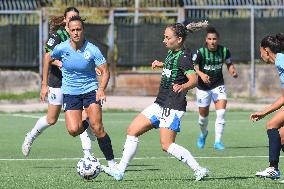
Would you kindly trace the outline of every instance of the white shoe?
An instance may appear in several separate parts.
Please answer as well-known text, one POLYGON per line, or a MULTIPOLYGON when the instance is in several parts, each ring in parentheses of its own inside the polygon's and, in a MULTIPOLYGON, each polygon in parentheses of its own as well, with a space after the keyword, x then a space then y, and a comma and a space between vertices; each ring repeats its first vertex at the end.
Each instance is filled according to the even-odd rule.
POLYGON ((29 155, 32 143, 33 143, 33 140, 30 138, 33 138, 29 136, 30 134, 31 133, 27 133, 24 141, 22 145, 22 151, 23 155, 27 157, 29 155))
POLYGON ((194 175, 196 179, 194 180, 199 181, 208 176, 209 176, 209 170, 205 168, 200 167, 202 168, 197 169, 194 174, 194 175))
POLYGON ((265 171, 257 172, 255 175, 258 177, 265 178, 269 178, 275 180, 275 179, 279 179, 281 175, 280 171, 275 169, 274 167, 269 167, 264 170, 265 171))
POLYGON ((112 176, 115 180, 119 181, 123 180, 124 175, 125 174, 116 167, 118 166, 109 167, 102 165, 101 164, 102 171, 103 171, 110 176, 112 176))

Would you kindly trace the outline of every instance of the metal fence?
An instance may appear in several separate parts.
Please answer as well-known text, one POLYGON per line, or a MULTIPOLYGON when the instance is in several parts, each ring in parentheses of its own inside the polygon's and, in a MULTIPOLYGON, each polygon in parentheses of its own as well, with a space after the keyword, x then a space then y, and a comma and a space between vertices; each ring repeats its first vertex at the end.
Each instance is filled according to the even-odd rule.
POLYGON ((2 37, 1 39, 0 54, 0 67, 5 69, 5 67, 9 68, 38 67, 39 63, 42 62, 42 56, 40 56, 42 51, 42 16, 41 11, 0 11, 0 33, 2 37))
MULTIPOLYGON (((283 2, 279 5, 267 6, 262 5, 256 6, 249 5, 243 6, 236 5, 232 6, 223 5, 203 6, 198 5, 194 6, 174 7, 159 7, 141 8, 137 3, 133 9, 123 8, 117 8, 105 9, 108 24, 88 24, 86 28, 87 34, 87 38, 99 46, 105 56, 112 56, 109 62, 115 66, 134 67, 149 65, 152 60, 158 59, 162 60, 167 51, 162 43, 164 28, 168 23, 208 19, 211 25, 215 26, 221 35, 221 44, 228 47, 232 53, 232 57, 235 62, 247 62, 251 63, 251 94, 254 95, 255 87, 255 68, 254 64, 255 60, 259 58, 258 46, 261 39, 266 35, 284 32, 284 25, 282 24, 284 19, 284 7, 283 2)), ((11 67, 38 67, 41 72, 43 45, 47 35, 47 31, 43 29, 45 25, 42 11, 0 11, 0 33, 2 37, 2 44, 0 47, 0 68, 11 67)), ((204 39, 205 31, 200 31, 189 35, 186 45, 193 50, 198 48, 204 44, 204 39)))

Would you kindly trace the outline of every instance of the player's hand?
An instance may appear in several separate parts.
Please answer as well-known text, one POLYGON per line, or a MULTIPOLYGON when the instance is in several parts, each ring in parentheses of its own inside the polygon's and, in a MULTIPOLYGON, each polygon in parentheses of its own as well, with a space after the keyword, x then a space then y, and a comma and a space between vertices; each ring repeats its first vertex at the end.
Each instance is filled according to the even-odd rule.
POLYGON ((96 75, 101 76, 102 72, 97 68, 95 68, 96 74, 96 75))
POLYGON ((48 84, 42 84, 41 88, 40 97, 41 102, 45 102, 47 94, 48 94, 49 89, 47 85, 48 84))
POLYGON ((152 61, 152 69, 159 68, 163 67, 163 62, 161 62, 157 60, 156 59, 153 63, 152 61))
POLYGON ((184 86, 185 85, 173 84, 172 87, 173 87, 173 91, 179 93, 185 89, 184 86))
POLYGON ((97 92, 96 93, 96 101, 100 101, 101 105, 105 102, 106 102, 106 96, 103 88, 98 88, 97 92))
POLYGON ((58 60, 54 60, 52 63, 52 65, 54 65, 58 67, 60 70, 62 67, 62 62, 58 60))
POLYGON ((253 121, 258 121, 266 116, 263 112, 256 112, 250 115, 250 119, 253 121))
POLYGON ((210 82, 210 78, 207 74, 204 74, 200 75, 201 78, 204 83, 209 84, 210 82))

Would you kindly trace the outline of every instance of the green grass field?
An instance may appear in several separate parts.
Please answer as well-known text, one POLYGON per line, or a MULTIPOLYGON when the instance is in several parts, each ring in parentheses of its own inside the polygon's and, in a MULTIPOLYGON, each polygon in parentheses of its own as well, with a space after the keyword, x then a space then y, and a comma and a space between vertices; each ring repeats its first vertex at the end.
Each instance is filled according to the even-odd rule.
MULTIPOLYGON (((62 116, 56 125, 45 131, 33 144, 29 158, 24 158, 21 151, 21 145, 27 132, 32 128, 38 117, 42 116, 42 113, 36 113, 0 114, 0 184, 0 188, 28 188, 66 188, 149 188, 162 189, 199 188, 267 188, 284 188, 278 181, 259 179, 254 176, 256 171, 262 170, 268 166, 268 154, 266 130, 264 126, 266 119, 262 120, 257 123, 250 122, 248 118, 251 112, 237 111, 227 112, 226 119, 226 127, 223 141, 226 147, 225 151, 217 151, 213 149, 214 137, 214 126, 215 112, 210 112, 209 133, 206 146, 203 150, 196 149, 196 141, 199 131, 197 124, 198 113, 194 112, 185 113, 182 123, 182 130, 177 137, 177 143, 189 149, 201 165, 207 167, 210 171, 210 176, 203 181, 198 182, 194 180, 193 171, 177 160, 171 157, 160 149, 158 130, 153 130, 141 137, 137 156, 130 165, 123 181, 116 181, 102 173, 95 179, 91 181, 82 180, 77 174, 75 166, 82 155, 80 137, 74 138, 68 135, 62 116)), ((115 156, 120 159, 125 139, 125 132, 128 125, 137 113, 133 112, 104 112, 104 125, 112 140, 115 156)), ((93 150, 96 157, 100 158, 102 164, 106 163, 98 147, 97 143, 93 143, 93 150)), ((284 173, 283 164, 280 161, 280 167, 284 173)))

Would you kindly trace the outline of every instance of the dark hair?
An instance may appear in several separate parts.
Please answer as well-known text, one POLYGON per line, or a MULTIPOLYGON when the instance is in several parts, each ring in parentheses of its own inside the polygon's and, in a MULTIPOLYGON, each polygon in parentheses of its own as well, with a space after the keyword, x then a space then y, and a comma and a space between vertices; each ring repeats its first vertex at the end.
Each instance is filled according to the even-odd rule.
POLYGON ((78 13, 79 16, 79 10, 77 8, 73 7, 69 7, 65 9, 64 14, 65 19, 66 18, 67 13, 73 11, 77 13, 78 13))
POLYGON ((275 54, 280 52, 284 50, 284 35, 283 33, 279 33, 277 34, 275 35, 277 36, 272 36, 270 35, 263 38, 260 44, 260 46, 264 48, 269 48, 274 54, 275 52, 275 54))
MULTIPOLYGON (((72 17, 71 17, 68 24, 71 22, 72 21, 80 21, 82 25, 83 29, 84 27, 84 23, 85 19, 83 19, 79 16, 74 16, 72 17)), ((69 26, 70 25, 68 25, 68 26, 69 26)))
POLYGON ((208 33, 212 34, 216 34, 216 35, 219 39, 219 34, 216 29, 212 26, 209 26, 206 30, 206 35, 210 34, 208 33))
POLYGON ((75 7, 69 7, 67 8, 66 8, 64 12, 64 16, 56 16, 52 17, 50 21, 49 22, 50 27, 49 29, 49 33, 54 33, 61 27, 65 27, 66 23, 65 24, 64 20, 66 17, 67 13, 73 11, 79 14, 78 8, 77 10, 75 7))
POLYGON ((187 29, 183 24, 179 23, 174 23, 176 24, 171 24, 167 26, 167 28, 171 28, 174 32, 174 33, 177 37, 181 37, 183 42, 184 42, 189 31, 187 29))

